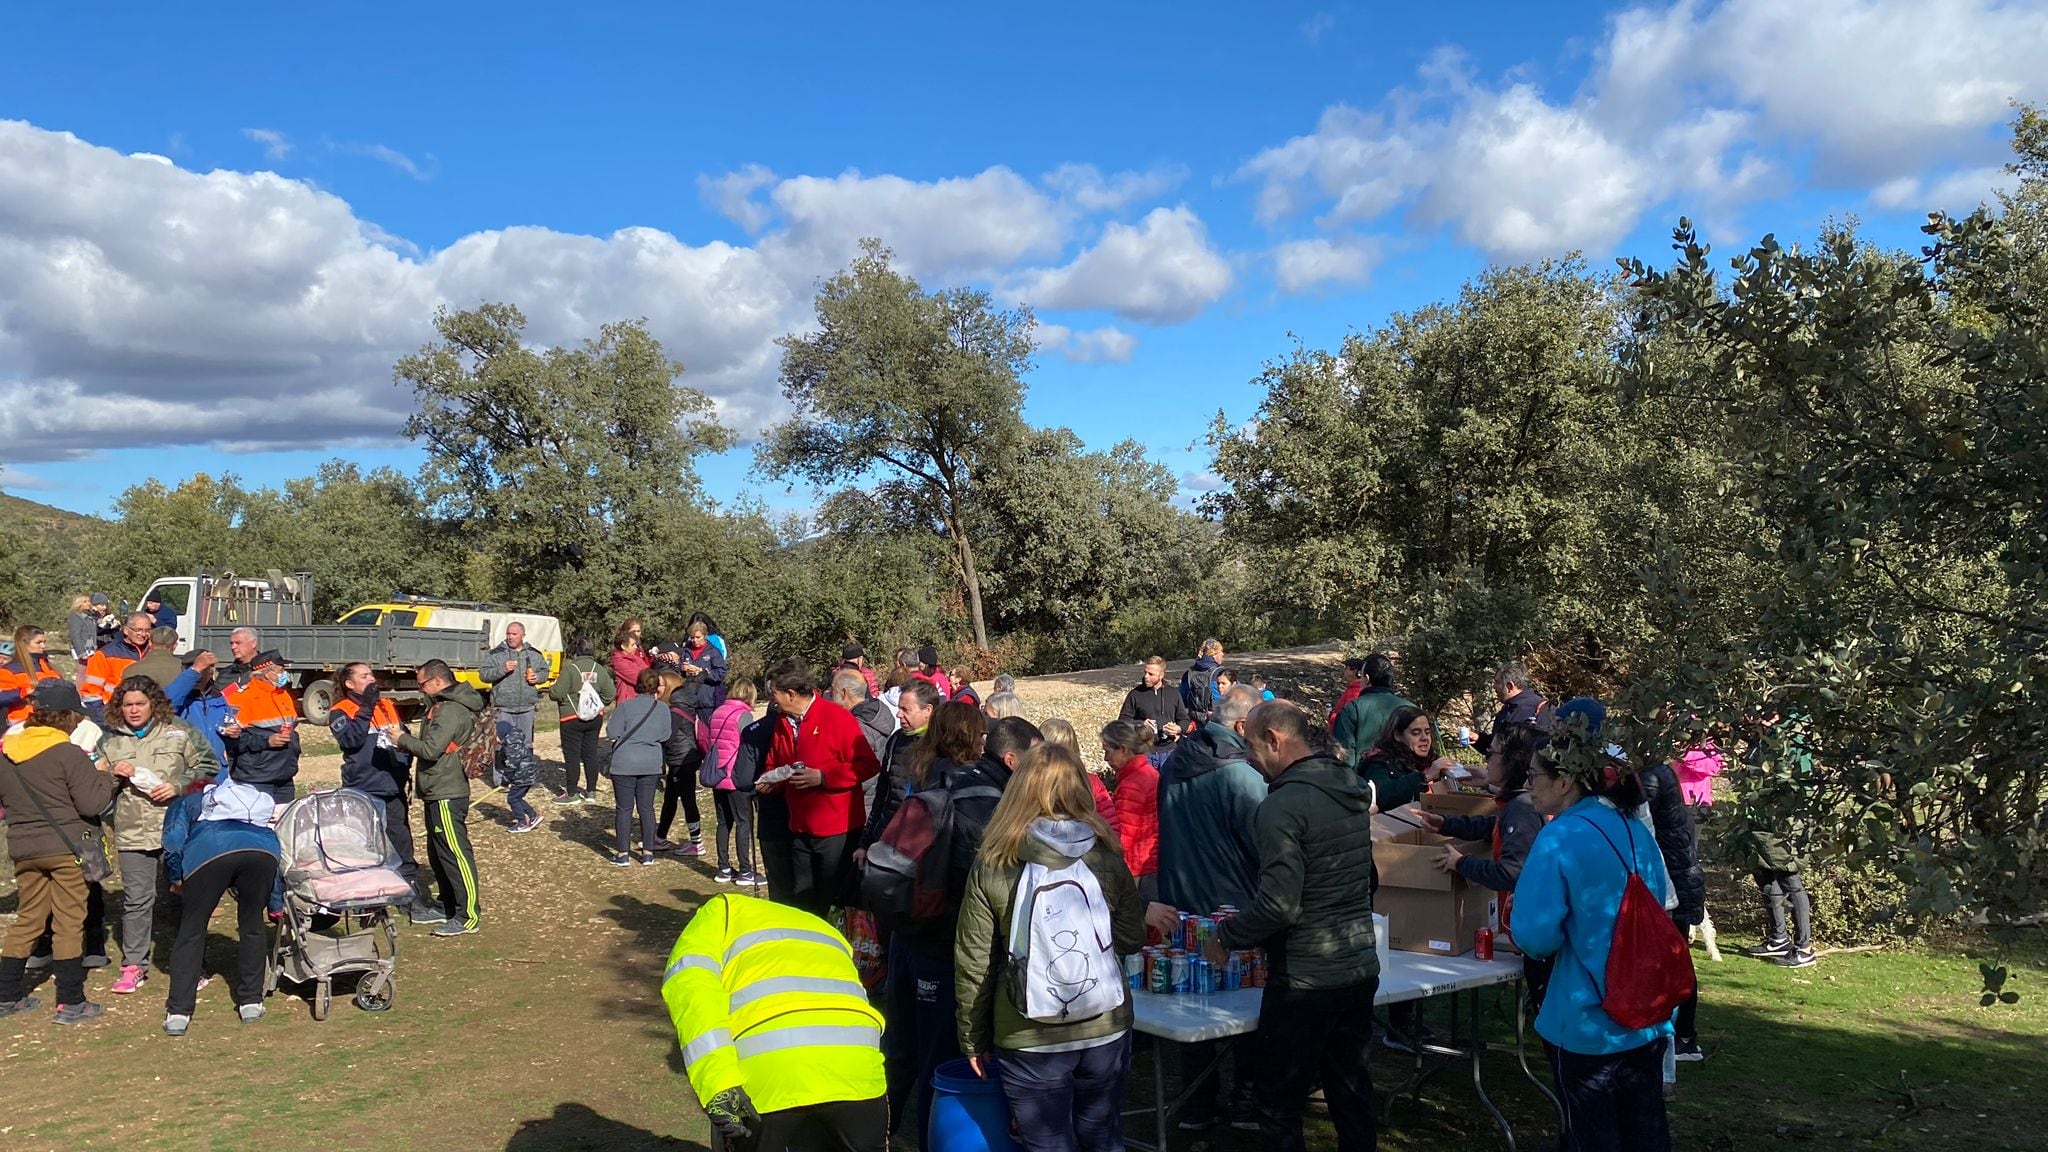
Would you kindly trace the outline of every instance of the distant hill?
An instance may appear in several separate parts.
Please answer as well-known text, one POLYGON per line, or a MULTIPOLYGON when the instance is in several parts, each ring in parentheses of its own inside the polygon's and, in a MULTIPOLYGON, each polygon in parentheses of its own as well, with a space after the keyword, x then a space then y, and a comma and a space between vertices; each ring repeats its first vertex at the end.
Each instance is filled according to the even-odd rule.
POLYGON ((0 602, 0 630, 10 635, 15 624, 36 623, 46 627, 62 627, 70 597, 86 590, 85 549, 91 537, 106 526, 108 522, 0 492, 0 602))
POLYGON ((0 533, 17 533, 55 544, 69 545, 75 548, 92 532, 106 523, 102 520, 0 492, 0 533))

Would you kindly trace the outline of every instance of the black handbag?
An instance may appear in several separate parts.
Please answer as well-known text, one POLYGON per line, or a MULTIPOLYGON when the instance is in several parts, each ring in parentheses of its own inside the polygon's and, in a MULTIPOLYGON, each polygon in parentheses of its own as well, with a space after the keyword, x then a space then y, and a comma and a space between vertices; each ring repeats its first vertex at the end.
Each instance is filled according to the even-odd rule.
POLYGON ((54 819, 33 788, 29 786, 12 760, 0 756, 0 762, 7 765, 39 814, 58 836, 65 848, 79 864, 85 881, 89 884, 99 884, 109 878, 111 870, 103 842, 97 834, 87 836, 92 851, 83 851, 68 835, 61 824, 54 819))

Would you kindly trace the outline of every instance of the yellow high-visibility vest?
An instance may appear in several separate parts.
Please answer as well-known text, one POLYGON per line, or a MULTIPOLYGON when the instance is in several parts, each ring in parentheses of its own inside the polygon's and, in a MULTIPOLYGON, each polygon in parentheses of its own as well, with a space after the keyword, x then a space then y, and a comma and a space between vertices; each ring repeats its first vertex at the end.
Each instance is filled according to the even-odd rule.
POLYGON ((725 1090, 742 1086, 761 1113, 832 1102, 869 1100, 886 1094, 880 1043, 884 1017, 870 1004, 845 939, 825 921, 796 909, 737 894, 722 894, 703 903, 680 934, 662 973, 661 992, 677 1031, 688 1078, 703 1104, 725 1090))

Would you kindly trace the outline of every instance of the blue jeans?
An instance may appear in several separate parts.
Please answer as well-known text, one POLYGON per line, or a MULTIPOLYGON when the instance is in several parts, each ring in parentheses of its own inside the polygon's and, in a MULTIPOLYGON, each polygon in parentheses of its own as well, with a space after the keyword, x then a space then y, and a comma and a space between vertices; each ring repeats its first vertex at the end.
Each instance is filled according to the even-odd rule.
POLYGON ((922 1148, 928 1132, 935 1070, 943 1063, 960 1058, 957 1035, 954 969, 950 947, 930 953, 913 947, 899 935, 889 945, 883 1051, 893 1131, 902 1132, 914 1119, 916 1143, 922 1148))
POLYGON ((538 814, 524 797, 535 784, 537 777, 532 745, 533 737, 534 712, 528 711, 517 713, 498 712, 497 727, 500 744, 500 772, 507 791, 507 802, 515 821, 527 821, 538 814))
POLYGON ((1112 1042, 1069 1052, 1028 1052, 1003 1050, 998 1061, 1002 1083, 1020 1142, 1026 1152, 1121 1152, 1125 1147, 1121 1116, 1132 1059, 1132 1039, 1127 1031, 1112 1042))

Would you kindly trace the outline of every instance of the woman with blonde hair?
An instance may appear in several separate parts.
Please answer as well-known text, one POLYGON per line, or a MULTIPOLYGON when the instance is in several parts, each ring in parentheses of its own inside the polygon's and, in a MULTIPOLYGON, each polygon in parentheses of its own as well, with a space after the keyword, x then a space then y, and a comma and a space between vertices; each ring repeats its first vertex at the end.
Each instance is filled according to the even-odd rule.
POLYGON ((1112 1152, 1123 1147, 1121 1124, 1124 1085, 1130 1075, 1132 1008, 1121 983, 1118 957, 1141 951, 1145 937, 1144 910, 1116 837, 1096 813, 1079 756, 1050 739, 1025 755, 989 822, 962 900, 954 954, 959 1047, 982 1076, 999 1073, 1021 1143, 1028 1152, 1112 1152), (1015 990, 1029 983, 1008 969, 1022 957, 1012 956, 1011 917, 1028 866, 1055 872, 1082 863, 1099 890, 1087 901, 1097 932, 1083 934, 1085 945, 1110 951, 1109 964, 1118 968, 1119 982, 1106 996, 1114 1005, 1081 1018, 1048 1022, 1043 1015, 1026 1016, 1015 990))
MULTIPOLYGON (((1121 837, 1121 823, 1113 797, 1100 774, 1084 770, 1097 812, 1112 834, 1121 837)), ((1081 762, 1078 733, 1069 721, 1056 717, 1047 720, 1039 727, 1046 742, 1063 748, 1075 757, 1076 762, 1081 762)))
POLYGON ((73 598, 70 605, 68 621, 68 641, 74 662, 80 666, 96 651, 100 616, 93 604, 93 596, 86 594, 81 594, 73 598))

